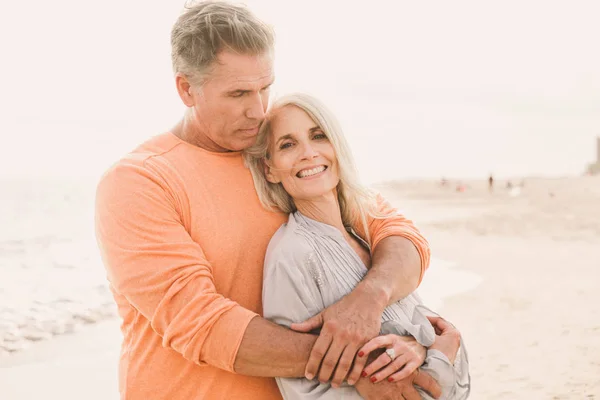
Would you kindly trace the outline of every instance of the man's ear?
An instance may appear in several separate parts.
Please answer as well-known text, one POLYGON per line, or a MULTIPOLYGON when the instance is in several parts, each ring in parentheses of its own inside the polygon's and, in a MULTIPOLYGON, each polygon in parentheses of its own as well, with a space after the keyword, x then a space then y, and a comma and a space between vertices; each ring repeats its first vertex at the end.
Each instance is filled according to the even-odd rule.
POLYGON ((183 103, 188 107, 193 107, 195 104, 195 100, 192 94, 193 89, 187 77, 180 73, 178 73, 175 78, 177 91, 183 103))
POLYGON ((265 176, 268 182, 276 184, 282 182, 276 176, 272 174, 271 169, 268 165, 266 161, 263 160, 263 165, 265 176))

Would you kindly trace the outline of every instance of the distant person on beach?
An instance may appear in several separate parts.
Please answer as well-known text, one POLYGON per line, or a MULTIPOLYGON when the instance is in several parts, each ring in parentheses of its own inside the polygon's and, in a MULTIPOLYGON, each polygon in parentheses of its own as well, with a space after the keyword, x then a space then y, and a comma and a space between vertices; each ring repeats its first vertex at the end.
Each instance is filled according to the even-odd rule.
POLYGON ((492 175, 490 175, 488 179, 489 191, 492 192, 493 192, 494 183, 494 179, 492 175))
MULTIPOLYGON (((376 246, 378 238, 370 237, 368 224, 377 224, 396 214, 395 210, 381 207, 381 199, 359 184, 350 150, 342 131, 333 114, 314 97, 304 94, 294 94, 279 99, 270 110, 259 132, 255 145, 245 150, 245 156, 252 173, 259 198, 266 209, 281 211, 289 215, 287 222, 278 230, 270 241, 265 260, 263 295, 264 317, 296 330, 308 332, 321 327, 323 318, 335 312, 335 304, 356 289, 360 289, 372 263, 370 250, 376 246)), ((371 315, 381 319, 381 336, 374 338, 361 348, 343 349, 329 338, 321 336, 313 348, 313 353, 342 352, 341 360, 335 371, 325 363, 321 368, 318 380, 290 378, 277 378, 284 399, 302 400, 315 399, 362 399, 356 388, 344 383, 346 375, 350 384, 359 380, 361 374, 375 382, 404 379, 419 367, 436 377, 442 389, 442 399, 466 399, 471 388, 466 351, 457 330, 424 305, 417 293, 413 292, 399 301, 371 302, 371 315), (376 349, 376 361, 364 368, 369 355, 376 349), (333 386, 327 382, 333 374, 333 386)), ((419 390, 422 399, 432 399, 424 390, 419 390)))
MULTIPOLYGON (((320 335, 287 329, 262 318, 263 266, 267 247, 274 233, 289 218, 285 213, 265 211, 258 198, 249 169, 245 166, 241 151, 253 145, 265 115, 273 76, 273 31, 244 7, 222 2, 190 4, 174 25, 171 35, 172 57, 177 93, 187 108, 182 120, 169 131, 146 141, 111 167, 99 181, 96 199, 96 234, 107 275, 122 321, 123 338, 118 376, 122 400, 278 399, 282 397, 274 377, 314 377, 325 368, 340 365, 347 366, 355 352, 380 333, 381 316, 374 312, 374 304, 391 304, 414 292, 429 264, 430 249, 426 241, 410 221, 394 212, 383 199, 376 211, 390 215, 384 219, 368 219, 368 234, 371 239, 371 267, 358 288, 324 311, 320 335), (333 350, 322 354, 312 351, 317 340, 334 342, 333 350)), ((354 386, 364 398, 415 399, 415 385, 437 396, 440 387, 427 372, 417 370, 403 380, 373 384, 362 376, 354 386)))

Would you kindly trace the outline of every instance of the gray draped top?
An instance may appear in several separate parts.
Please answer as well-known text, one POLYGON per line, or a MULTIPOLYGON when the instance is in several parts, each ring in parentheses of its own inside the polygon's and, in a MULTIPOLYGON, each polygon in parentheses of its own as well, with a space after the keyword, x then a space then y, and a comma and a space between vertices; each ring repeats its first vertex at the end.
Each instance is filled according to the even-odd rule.
MULTIPOLYGON (((270 241, 265 260, 263 287, 263 316, 276 323, 289 327, 292 323, 301 322, 315 315, 351 292, 367 273, 367 268, 339 230, 332 226, 311 219, 298 212, 289 215, 288 222, 281 226, 270 241)), ((418 294, 414 292, 405 298, 387 307, 383 313, 381 334, 395 334, 414 337, 422 346, 430 347, 435 339, 435 332, 426 315, 438 315, 424 306, 418 294)), ((425 362, 421 369, 429 373, 442 387, 442 399, 467 399, 470 389, 470 380, 466 350, 462 342, 453 366, 444 354, 434 349, 428 349, 425 362)), ((317 380, 308 380, 304 378, 276 378, 279 388, 285 400, 342 399, 362 399, 355 388, 346 384, 336 389, 317 380)), ((420 391, 423 400, 432 398, 424 392, 420 391)), ((365 245, 360 237, 353 235, 365 245)))

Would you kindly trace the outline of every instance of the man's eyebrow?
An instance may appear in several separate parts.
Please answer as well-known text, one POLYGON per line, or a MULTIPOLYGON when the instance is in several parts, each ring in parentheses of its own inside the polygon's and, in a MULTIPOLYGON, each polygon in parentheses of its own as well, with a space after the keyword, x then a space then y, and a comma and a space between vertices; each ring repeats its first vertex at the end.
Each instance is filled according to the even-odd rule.
POLYGON ((263 89, 267 88, 273 85, 275 81, 275 78, 273 77, 270 82, 271 83, 269 83, 263 87, 263 89))

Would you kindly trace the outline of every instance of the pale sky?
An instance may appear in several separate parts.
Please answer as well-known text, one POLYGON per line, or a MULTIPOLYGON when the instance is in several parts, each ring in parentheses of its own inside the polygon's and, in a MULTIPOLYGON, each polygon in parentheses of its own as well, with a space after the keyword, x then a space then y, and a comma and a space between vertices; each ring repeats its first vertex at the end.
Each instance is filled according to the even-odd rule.
MULTIPOLYGON (((499 176, 542 174, 579 174, 595 156, 595 137, 600 135, 600 54, 598 50, 600 3, 595 1, 456 1, 452 2, 376 1, 351 3, 346 1, 276 1, 258 0, 244 2, 275 28, 277 35, 276 64, 276 95, 294 90, 307 91, 321 97, 339 116, 366 181, 410 177, 482 177, 492 172, 499 176)), ((0 176, 97 176, 120 156, 151 135, 168 130, 184 112, 174 88, 170 62, 169 34, 184 2, 108 1, 91 3, 62 0, 47 2, 35 0, 4 6, 0 21, 0 49, 3 61, 0 67, 0 126, 6 150, 0 160, 0 176)))

